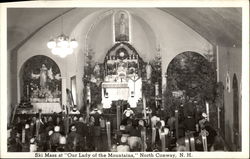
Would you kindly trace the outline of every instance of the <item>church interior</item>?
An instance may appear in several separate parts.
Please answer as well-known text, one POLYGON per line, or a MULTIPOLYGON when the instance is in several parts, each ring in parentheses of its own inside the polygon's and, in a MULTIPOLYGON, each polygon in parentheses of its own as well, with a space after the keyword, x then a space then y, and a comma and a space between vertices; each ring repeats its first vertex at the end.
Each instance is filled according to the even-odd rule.
POLYGON ((46 152, 79 151, 88 152, 95 151, 99 152, 166 151, 241 151, 242 147, 242 58, 242 8, 7 8, 7 15, 7 98, 8 152, 46 152))

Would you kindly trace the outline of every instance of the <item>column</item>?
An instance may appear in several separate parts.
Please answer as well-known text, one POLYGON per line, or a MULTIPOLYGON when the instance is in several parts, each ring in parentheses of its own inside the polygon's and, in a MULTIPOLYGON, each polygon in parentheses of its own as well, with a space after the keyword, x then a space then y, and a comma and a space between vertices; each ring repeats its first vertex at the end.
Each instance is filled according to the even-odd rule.
POLYGON ((108 147, 110 151, 111 148, 111 128, 110 123, 108 120, 106 123, 107 139, 108 141, 108 147))
POLYGON ((164 94, 166 90, 167 82, 167 74, 166 76, 163 72, 165 71, 162 71, 162 106, 165 111, 165 98, 164 94))
POLYGON ((121 119, 120 121, 121 115, 121 106, 119 105, 117 105, 117 131, 121 130, 120 129, 120 127, 121 119))
POLYGON ((179 123, 178 118, 178 110, 175 110, 175 124, 176 134, 176 138, 177 140, 179 136, 178 133, 178 121, 179 123))
POLYGON ((66 86, 66 77, 62 77, 61 80, 62 78, 62 105, 67 105, 67 99, 66 86))

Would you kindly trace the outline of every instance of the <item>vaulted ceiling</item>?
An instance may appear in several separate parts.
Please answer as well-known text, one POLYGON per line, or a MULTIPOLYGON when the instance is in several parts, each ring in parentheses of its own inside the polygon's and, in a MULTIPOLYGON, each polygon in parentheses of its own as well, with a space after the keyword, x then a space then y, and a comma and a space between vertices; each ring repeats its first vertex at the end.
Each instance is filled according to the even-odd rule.
MULTIPOLYGON (((173 16, 178 19, 198 33, 206 39, 212 44, 217 45, 233 47, 234 46, 241 47, 242 31, 242 15, 241 8, 158 8, 161 10, 173 16)), ((70 8, 24 8, 26 9, 18 8, 12 9, 7 9, 7 27, 8 49, 14 48, 24 41, 28 37, 35 33, 38 29, 43 27, 51 21, 57 18, 61 15, 66 12, 70 12, 74 9, 70 8)), ((86 12, 82 14, 91 14, 86 12)))

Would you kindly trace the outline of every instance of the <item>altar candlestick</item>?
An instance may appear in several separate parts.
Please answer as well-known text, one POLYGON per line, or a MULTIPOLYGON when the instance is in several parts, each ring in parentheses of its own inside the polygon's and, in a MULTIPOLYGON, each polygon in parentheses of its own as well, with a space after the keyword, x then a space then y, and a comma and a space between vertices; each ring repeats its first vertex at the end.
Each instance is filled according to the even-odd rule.
POLYGON ((207 146, 207 137, 203 135, 202 134, 202 139, 203 147, 204 151, 208 151, 207 146))
POLYGON ((66 136, 67 135, 69 131, 69 119, 68 115, 66 115, 64 120, 65 132, 66 136))
POLYGON ((220 108, 218 106, 217 110, 218 116, 218 129, 220 129, 220 108))
POLYGON ((185 138, 185 143, 186 151, 190 151, 189 139, 186 137, 185 138))
POLYGON ((175 110, 175 123, 176 135, 176 139, 180 138, 179 137, 178 130, 179 125, 178 127, 178 121, 179 123, 178 118, 178 110, 175 110))
POLYGON ((156 133, 156 128, 152 128, 152 145, 156 144, 155 143, 156 133))
POLYGON ((108 145, 109 151, 111 148, 111 131, 110 122, 108 122, 110 121, 106 122, 106 129, 107 133, 108 145))
POLYGON ((165 133, 161 133, 160 135, 162 136, 160 136, 161 138, 162 152, 166 151, 165 150, 166 144, 165 137, 165 133))
POLYGON ((195 151, 195 143, 193 135, 190 139, 191 151, 195 151))
POLYGON ((143 129, 141 131, 142 145, 142 151, 145 152, 146 150, 146 129, 144 126, 143 129))
POLYGON ((76 136, 73 141, 73 151, 76 152, 76 147, 77 145, 76 136))
POLYGON ((216 62, 217 67, 216 72, 217 70, 217 81, 218 83, 220 79, 219 78, 219 49, 217 44, 216 47, 216 60, 217 64, 216 62))
POLYGON ((164 128, 165 137, 166 145, 167 150, 169 147, 169 132, 170 132, 168 128, 164 128))
POLYGON ((159 83, 157 81, 155 84, 155 95, 156 97, 159 96, 159 83))
POLYGON ((40 124, 40 120, 38 118, 36 121, 36 136, 39 141, 39 134, 40 124))
POLYGON ((30 130, 31 136, 33 136, 34 124, 32 121, 30 125, 30 130))
POLYGON ((144 114, 144 118, 145 120, 147 116, 146 115, 146 99, 144 93, 143 96, 143 110, 144 114))
POLYGON ((25 128, 22 128, 22 143, 25 143, 25 128))
POLYGON ((117 131, 121 130, 120 129, 120 124, 121 120, 120 122, 121 116, 121 106, 119 105, 117 105, 117 131))
POLYGON ((26 86, 27 92, 27 100, 29 97, 29 85, 26 86))
POLYGON ((210 103, 206 102, 206 107, 207 119, 209 122, 209 104, 210 103))

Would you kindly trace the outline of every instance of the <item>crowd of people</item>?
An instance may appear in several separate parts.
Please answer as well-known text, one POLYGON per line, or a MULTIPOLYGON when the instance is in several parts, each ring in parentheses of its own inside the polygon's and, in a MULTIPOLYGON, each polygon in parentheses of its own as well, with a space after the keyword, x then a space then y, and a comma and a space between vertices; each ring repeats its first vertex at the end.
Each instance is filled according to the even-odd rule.
POLYGON ((121 121, 118 128, 114 125, 118 123, 113 124, 108 128, 106 123, 116 121, 106 117, 101 111, 96 108, 88 115, 78 114, 67 115, 55 113, 51 115, 39 114, 39 113, 34 116, 25 114, 19 115, 15 118, 15 122, 11 125, 9 130, 8 147, 8 152, 60 152, 64 151, 69 152, 80 152, 101 151, 124 152, 155 151, 225 151, 225 145, 222 138, 216 130, 211 126, 205 113, 202 113, 198 120, 192 115, 188 115, 182 119, 177 118, 173 115, 169 117, 165 116, 162 116, 161 111, 153 112, 147 109, 147 116, 144 118, 137 118, 132 109, 129 108, 125 110, 121 117, 121 121))

